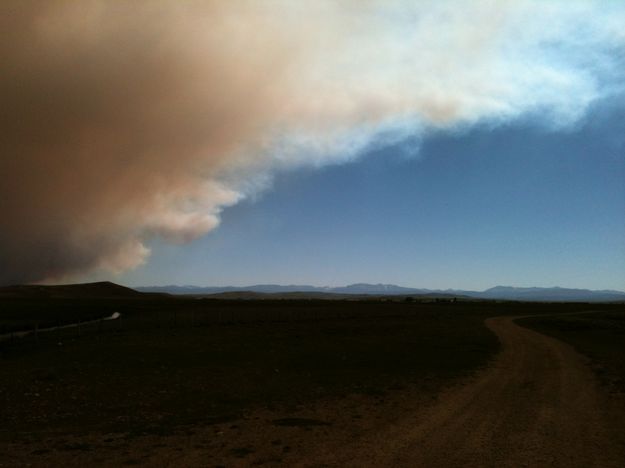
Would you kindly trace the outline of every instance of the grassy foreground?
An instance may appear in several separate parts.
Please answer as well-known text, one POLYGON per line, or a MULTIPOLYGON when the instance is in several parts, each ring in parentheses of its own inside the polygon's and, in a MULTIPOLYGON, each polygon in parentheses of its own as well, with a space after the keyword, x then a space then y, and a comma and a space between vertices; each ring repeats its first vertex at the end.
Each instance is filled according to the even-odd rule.
POLYGON ((593 369, 610 391, 620 393, 625 393, 625 311, 621 305, 620 310, 599 310, 576 314, 568 315, 536 317, 526 318, 518 320, 519 324, 536 330, 559 339, 573 346, 579 352, 590 358, 593 369))
MULTIPOLYGON (((500 348, 496 338, 484 327, 483 320, 488 316, 509 314, 552 313, 585 309, 586 305, 550 305, 474 303, 423 303, 376 301, 182 301, 151 299, 147 301, 119 301, 98 308, 98 312, 122 311, 122 319, 44 333, 0 344, 0 440, 35 439, 53 434, 124 432, 130 434, 166 434, 194 425, 208 425, 236 419, 253 408, 281 407, 354 393, 378 395, 409 385, 433 394, 444 385, 485 365, 500 348)), ((94 310, 74 306, 66 318, 62 304, 46 302, 38 308, 30 306, 27 324, 52 316, 66 321, 70 317, 94 318, 94 310)), ((16 313, 9 313, 10 327, 19 326, 16 313)))

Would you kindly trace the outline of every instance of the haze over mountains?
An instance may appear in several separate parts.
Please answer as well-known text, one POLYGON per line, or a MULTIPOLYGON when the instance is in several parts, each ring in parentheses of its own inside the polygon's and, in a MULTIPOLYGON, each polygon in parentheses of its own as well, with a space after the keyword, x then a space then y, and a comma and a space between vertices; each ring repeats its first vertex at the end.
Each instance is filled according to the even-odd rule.
POLYGON ((379 284, 358 283, 339 287, 320 287, 308 285, 294 285, 260 284, 241 287, 232 286, 218 287, 182 286, 173 285, 144 287, 137 287, 137 291, 148 292, 160 292, 173 294, 209 295, 222 293, 249 292, 271 294, 303 292, 314 293, 364 295, 402 295, 465 296, 482 299, 520 300, 529 301, 589 301, 593 302, 625 300, 625 292, 610 290, 595 290, 552 287, 531 287, 527 288, 506 286, 498 286, 482 291, 458 290, 454 289, 439 290, 403 287, 391 284, 379 284))
POLYGON ((157 293, 196 296, 211 296, 226 299, 258 299, 267 297, 271 298, 298 299, 359 299, 365 296, 412 296, 448 298, 457 297, 476 299, 559 302, 600 302, 625 301, 625 292, 612 290, 595 290, 552 287, 522 287, 498 286, 481 291, 449 289, 445 290, 403 287, 391 284, 376 284, 360 283, 337 287, 320 287, 308 285, 294 285, 260 284, 241 287, 233 286, 218 287, 182 286, 172 285, 130 288, 110 282, 105 282, 59 285, 19 285, 0 287, 0 298, 17 298, 21 297, 40 298, 101 298, 140 297, 144 294, 157 293))

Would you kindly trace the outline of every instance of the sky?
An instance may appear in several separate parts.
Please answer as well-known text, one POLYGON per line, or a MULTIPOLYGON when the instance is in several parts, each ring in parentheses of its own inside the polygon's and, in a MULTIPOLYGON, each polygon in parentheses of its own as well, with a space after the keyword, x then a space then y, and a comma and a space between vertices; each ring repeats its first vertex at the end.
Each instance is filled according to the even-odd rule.
POLYGON ((156 0, 151 2, 6 0, 0 4, 0 51, 5 58, 0 79, 0 209, 0 284, 69 282, 108 279, 133 286, 166 284, 237 285, 260 283, 339 285, 357 282, 392 283, 413 287, 483 289, 497 284, 625 289, 625 29, 625 3, 618 1, 475 0, 471 1, 248 1, 156 0))
POLYGON ((354 163, 286 172, 277 176, 271 189, 259 197, 223 211, 221 227, 199 240, 184 246, 155 245, 149 263, 120 277, 123 282, 133 285, 193 284, 206 285, 249 285, 263 283, 329 285, 344 285, 356 282, 387 283, 436 289, 457 288, 481 290, 500 284, 522 286, 558 286, 624 290, 625 281, 625 111, 603 104, 591 112, 585 121, 569 131, 548 132, 528 122, 497 128, 481 128, 456 134, 438 134, 420 142, 418 155, 411 155, 415 142, 406 141, 370 152, 354 163))

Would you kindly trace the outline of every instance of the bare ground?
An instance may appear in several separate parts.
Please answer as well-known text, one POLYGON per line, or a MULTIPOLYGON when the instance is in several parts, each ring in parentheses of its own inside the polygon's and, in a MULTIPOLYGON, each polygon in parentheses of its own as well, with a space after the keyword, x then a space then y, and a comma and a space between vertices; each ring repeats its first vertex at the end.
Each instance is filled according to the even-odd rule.
POLYGON ((617 428, 622 402, 609 402, 599 388, 585 358, 560 341, 519 326, 509 316, 487 319, 486 324, 501 339, 503 350, 494 363, 471 383, 451 391, 423 414, 408 415, 388 432, 377 435, 378 441, 359 441, 360 448, 336 453, 320 462, 345 466, 413 466, 436 467, 460 466, 464 467, 507 466, 615 467, 625 465, 622 431, 617 428))
POLYGON ((624 409, 622 397, 609 397, 600 387, 585 358, 560 341, 519 326, 509 316, 487 319, 486 324, 501 340, 503 349, 490 366, 471 378, 434 397, 406 389, 383 396, 354 396, 309 407, 257 411, 236 422, 195 429, 184 434, 126 439, 123 435, 81 436, 60 442, 53 437, 38 443, 16 443, 7 448, 6 466, 108 465, 181 466, 299 466, 522 467, 618 467, 625 466, 624 409))

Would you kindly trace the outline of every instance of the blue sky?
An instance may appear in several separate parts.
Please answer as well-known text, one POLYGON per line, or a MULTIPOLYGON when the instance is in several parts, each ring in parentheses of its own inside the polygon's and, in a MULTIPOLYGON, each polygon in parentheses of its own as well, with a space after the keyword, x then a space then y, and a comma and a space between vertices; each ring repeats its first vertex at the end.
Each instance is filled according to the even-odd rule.
POLYGON ((419 141, 409 139, 368 152, 357 161, 320 168, 284 171, 276 175, 271 188, 253 199, 224 210, 220 227, 189 245, 152 244, 153 255, 145 265, 118 278, 130 285, 177 284, 218 285, 243 285, 261 283, 340 285, 356 282, 383 282, 418 287, 483 289, 495 285, 579 287, 597 289, 625 289, 625 113, 621 102, 607 102, 597 104, 584 120, 564 129, 546 130, 531 117, 507 125, 473 127, 464 131, 439 131, 419 141))

